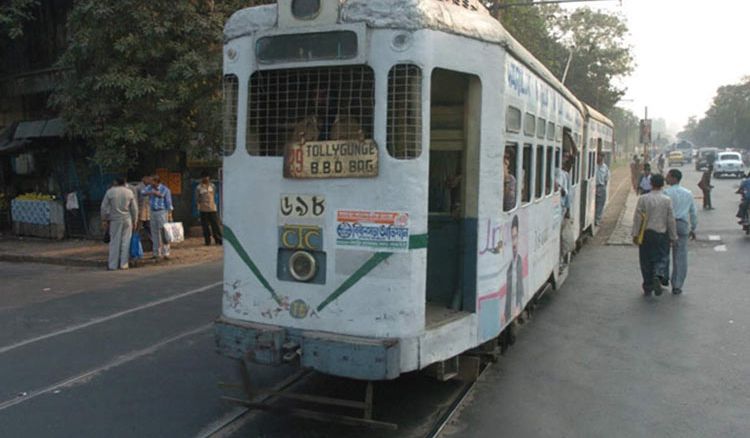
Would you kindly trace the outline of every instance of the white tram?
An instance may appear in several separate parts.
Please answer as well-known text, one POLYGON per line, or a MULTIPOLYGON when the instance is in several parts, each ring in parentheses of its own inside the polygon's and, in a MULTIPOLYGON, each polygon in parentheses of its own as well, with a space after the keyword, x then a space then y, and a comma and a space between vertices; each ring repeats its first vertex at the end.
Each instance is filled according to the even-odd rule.
POLYGON ((270 365, 299 360, 300 365, 329 374, 367 380, 391 379, 447 359, 497 338, 540 290, 561 285, 565 272, 560 270, 561 194, 555 179, 564 157, 572 159, 571 217, 576 238, 591 230, 594 215, 593 168, 597 149, 612 142, 613 130, 610 120, 578 101, 475 0, 280 0, 277 5, 253 7, 236 12, 226 25, 224 55, 226 113, 224 175, 225 272, 223 314, 215 324, 218 350, 231 357, 270 365))

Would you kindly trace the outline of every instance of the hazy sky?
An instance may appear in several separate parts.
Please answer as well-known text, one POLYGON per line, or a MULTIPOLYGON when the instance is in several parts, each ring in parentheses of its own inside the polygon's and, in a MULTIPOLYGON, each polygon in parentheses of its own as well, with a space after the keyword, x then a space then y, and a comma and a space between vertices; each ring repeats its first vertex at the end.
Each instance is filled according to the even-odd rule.
POLYGON ((630 40, 637 65, 636 70, 624 83, 628 90, 623 100, 619 105, 631 109, 642 118, 645 106, 649 107, 649 118, 665 118, 671 130, 678 131, 692 114, 701 117, 709 107, 718 86, 739 82, 742 77, 750 74, 750 2, 743 0, 716 0, 706 1, 684 0, 616 0, 605 2, 592 2, 587 5, 593 8, 620 12, 626 17, 630 31, 630 40))

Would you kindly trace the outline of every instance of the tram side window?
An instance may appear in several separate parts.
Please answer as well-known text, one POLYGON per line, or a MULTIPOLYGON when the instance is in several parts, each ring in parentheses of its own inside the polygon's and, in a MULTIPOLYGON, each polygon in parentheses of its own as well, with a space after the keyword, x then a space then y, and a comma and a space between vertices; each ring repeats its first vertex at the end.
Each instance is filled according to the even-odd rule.
POLYGON ((554 123, 552 122, 548 122, 547 129, 547 140, 554 141, 555 139, 555 134, 556 128, 554 123))
POLYGON ((545 194, 548 195, 552 193, 552 188, 554 175, 553 166, 553 151, 554 151, 553 147, 547 147, 546 152, 546 162, 545 160, 546 168, 546 175, 545 194))
POLYGON ((555 155, 555 177, 556 177, 554 186, 555 192, 559 192, 560 191, 560 187, 557 182, 559 177, 559 173, 562 171, 561 166, 561 157, 562 153, 560 147, 556 147, 555 150, 554 157, 555 155))
POLYGON ((545 137, 546 124, 546 120, 542 118, 539 118, 537 122, 537 138, 542 139, 546 138, 545 137))
POLYGON ((503 187, 503 211, 507 212, 512 210, 516 207, 517 201, 517 194, 518 188, 517 179, 518 145, 514 143, 510 143, 505 145, 504 160, 504 170, 503 174, 504 178, 503 187))
POLYGON ((523 128, 525 136, 534 136, 536 128, 536 117, 530 113, 526 113, 524 119, 524 124, 523 128))
POLYGON ((231 74, 224 76, 223 85, 223 148, 225 156, 231 155, 236 149, 236 139, 238 120, 238 90, 239 84, 237 76, 231 74))
POLYGON ((543 197, 544 189, 544 146, 536 146, 535 173, 535 199, 540 199, 543 197))
POLYGON ((531 194, 532 170, 533 146, 528 144, 524 145, 523 154, 521 181, 521 199, 522 203, 527 203, 531 201, 531 194))
POLYGON ((387 148, 390 155, 398 159, 413 159, 420 156, 422 147, 422 101, 421 97, 422 79, 421 69, 417 66, 409 64, 402 64, 391 67, 388 78, 388 103, 387 126, 387 148))
POLYGON ((374 89, 375 80, 373 70, 367 66, 347 66, 257 71, 250 77, 246 147, 252 156, 283 156, 285 147, 289 142, 310 141, 360 140, 373 139, 374 89))
POLYGON ((521 110, 512 106, 508 106, 506 112, 506 131, 511 132, 518 133, 521 129, 522 119, 522 115, 521 110))

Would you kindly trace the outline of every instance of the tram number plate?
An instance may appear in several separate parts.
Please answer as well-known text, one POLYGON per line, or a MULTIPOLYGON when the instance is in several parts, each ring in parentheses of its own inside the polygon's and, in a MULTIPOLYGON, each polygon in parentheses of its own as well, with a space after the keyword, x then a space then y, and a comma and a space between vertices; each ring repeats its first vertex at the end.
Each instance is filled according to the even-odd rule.
POLYGON ((297 144, 291 144, 286 147, 285 156, 284 177, 289 178, 307 179, 318 178, 361 178, 376 177, 378 173, 378 148, 374 141, 370 140, 361 141, 353 140, 346 140, 342 141, 308 142, 297 144))
POLYGON ((291 194, 285 194, 281 196, 279 213, 281 218, 320 218, 324 216, 326 209, 325 197, 321 196, 291 194))

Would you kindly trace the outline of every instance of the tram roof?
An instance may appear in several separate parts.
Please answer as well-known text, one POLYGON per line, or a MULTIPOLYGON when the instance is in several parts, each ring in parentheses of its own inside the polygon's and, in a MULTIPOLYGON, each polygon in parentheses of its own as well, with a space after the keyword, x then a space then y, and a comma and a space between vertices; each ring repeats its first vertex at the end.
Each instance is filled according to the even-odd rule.
POLYGON ((585 103, 583 103, 587 116, 602 123, 611 128, 615 127, 611 120, 591 106, 585 103))
MULTIPOLYGON (((478 0, 463 0, 459 6, 451 0, 338 0, 340 4, 339 23, 364 23, 373 28, 412 30, 429 29, 441 31, 501 45, 551 86, 563 95, 578 108, 581 113, 585 113, 584 104, 557 79, 550 71, 516 40, 503 27, 478 0)), ((239 11, 230 18, 225 27, 225 39, 229 40, 261 30, 275 27, 277 23, 277 4, 247 8, 239 11)), ((608 119, 597 112, 604 120, 608 119)))

